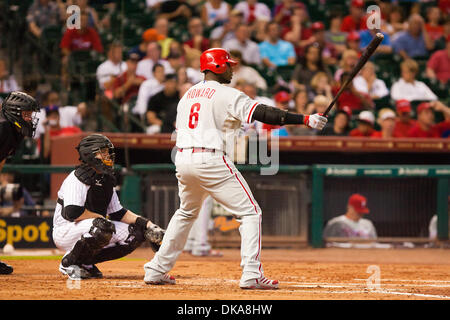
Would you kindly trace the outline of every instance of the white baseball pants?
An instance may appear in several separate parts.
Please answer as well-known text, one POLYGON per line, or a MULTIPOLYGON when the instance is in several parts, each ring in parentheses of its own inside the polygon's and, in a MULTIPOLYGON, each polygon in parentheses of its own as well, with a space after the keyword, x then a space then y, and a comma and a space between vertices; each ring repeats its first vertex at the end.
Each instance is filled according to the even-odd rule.
POLYGON ((200 251, 206 251, 211 250, 211 246, 208 240, 208 231, 209 223, 211 218, 211 214, 213 207, 213 199, 211 196, 207 196, 203 203, 200 211, 198 216, 193 225, 188 236, 187 241, 183 250, 186 251, 191 251, 194 253, 200 251))
MULTIPOLYGON (((86 219, 79 222, 71 222, 67 221, 67 223, 54 227, 52 235, 53 236, 53 240, 58 249, 68 252, 72 249, 78 240, 80 240, 82 235, 85 235, 86 237, 90 237, 89 231, 92 226, 93 219, 86 219)), ((107 247, 116 243, 124 244, 129 234, 128 228, 128 224, 116 221, 110 221, 115 225, 116 231, 113 235, 107 247)))
POLYGON ((237 170, 232 161, 220 152, 212 153, 205 152, 193 153, 191 149, 184 149, 182 153, 178 151, 175 159, 176 173, 179 188, 180 206, 171 219, 167 228, 161 247, 152 260, 144 265, 146 272, 166 273, 171 270, 184 247, 191 228, 199 212, 205 197, 210 195, 236 217, 241 224, 239 228, 241 236, 241 265, 243 269, 241 283, 264 276, 260 260, 261 246, 261 223, 262 213, 247 184, 241 173, 237 170))

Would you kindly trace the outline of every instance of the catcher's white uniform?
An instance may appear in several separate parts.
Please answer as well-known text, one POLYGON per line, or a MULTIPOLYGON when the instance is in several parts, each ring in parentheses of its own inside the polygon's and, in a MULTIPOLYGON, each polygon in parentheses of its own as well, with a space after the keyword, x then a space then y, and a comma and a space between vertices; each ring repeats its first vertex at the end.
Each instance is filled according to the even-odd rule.
MULTIPOLYGON (((53 219, 53 229, 52 234, 55 245, 60 249, 67 252, 71 250, 77 241, 84 235, 89 237, 89 231, 92 226, 93 219, 87 219, 77 222, 72 222, 67 220, 61 215, 62 207, 60 203, 57 202, 53 219)), ((73 171, 66 177, 58 192, 58 198, 64 201, 64 206, 75 205, 84 207, 87 200, 87 194, 90 187, 78 180, 73 171)), ((116 231, 113 235, 108 246, 118 244, 123 244, 129 236, 128 224, 117 221, 110 221, 115 225, 116 231)), ((111 200, 107 208, 107 214, 121 210, 123 208, 115 190, 114 191, 111 200)))
POLYGON ((261 210, 244 178, 227 155, 227 150, 231 150, 233 146, 233 137, 237 134, 242 123, 249 123, 258 102, 251 99, 239 90, 223 85, 215 81, 202 81, 189 89, 182 98, 178 105, 176 122, 177 128, 177 137, 176 144, 178 151, 175 158, 176 172, 179 187, 180 207, 175 213, 168 226, 161 247, 152 260, 145 264, 146 276, 145 281, 153 275, 164 274, 173 268, 177 258, 183 249, 190 230, 200 210, 202 203, 206 196, 210 195, 227 210, 236 216, 241 225, 239 229, 241 236, 241 266, 243 270, 240 285, 245 287, 250 280, 263 278, 263 269, 260 261, 261 249, 261 210))

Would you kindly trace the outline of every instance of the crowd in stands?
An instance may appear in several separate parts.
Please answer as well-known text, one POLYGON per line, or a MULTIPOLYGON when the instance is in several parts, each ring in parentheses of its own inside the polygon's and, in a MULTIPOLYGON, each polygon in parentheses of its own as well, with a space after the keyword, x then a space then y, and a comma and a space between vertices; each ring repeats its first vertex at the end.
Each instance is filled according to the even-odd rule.
MULTIPOLYGON (((130 132, 170 133, 175 129, 176 107, 182 95, 193 85, 203 79, 199 64, 200 53, 211 47, 225 47, 238 62, 230 85, 243 91, 251 97, 268 105, 307 114, 324 111, 341 87, 376 32, 383 32, 384 39, 371 59, 343 92, 329 116, 329 122, 323 131, 317 132, 300 126, 274 127, 255 123, 245 126, 244 130, 267 130, 273 135, 282 136, 323 135, 378 138, 407 137, 449 137, 450 131, 450 2, 446 0, 428 1, 349 0, 343 1, 248 0, 236 1, 214 0, 97 0, 28 0, 29 6, 25 20, 28 33, 40 43, 43 37, 49 37, 49 27, 59 30, 56 51, 51 53, 58 59, 57 85, 52 84, 46 92, 35 92, 42 105, 41 123, 37 136, 48 142, 50 136, 73 133, 94 128, 92 118, 100 115, 118 130, 130 132), (79 28, 69 29, 67 7, 72 4, 80 6, 79 28), (372 14, 381 18, 380 30, 367 29, 372 14), (366 12, 367 7, 373 4, 379 5, 380 15, 366 12), (123 116, 126 112, 132 121, 131 125, 124 127, 123 116)), ((17 79, 6 59, 0 57, 0 93, 4 94, 17 89, 25 89, 28 70, 22 70, 23 85, 19 85, 17 79)), ((44 155, 49 146, 44 142, 44 155)), ((42 68, 53 67, 51 62, 42 68)))

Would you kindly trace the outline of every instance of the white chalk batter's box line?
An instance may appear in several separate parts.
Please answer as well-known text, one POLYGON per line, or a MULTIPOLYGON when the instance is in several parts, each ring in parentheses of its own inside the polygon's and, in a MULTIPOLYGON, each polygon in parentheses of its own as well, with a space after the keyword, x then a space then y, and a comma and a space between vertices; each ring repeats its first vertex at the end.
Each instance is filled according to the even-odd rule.
MULTIPOLYGON (((394 281, 401 282, 423 282, 440 283, 450 283, 450 280, 433 280, 415 279, 416 280, 410 279, 386 279, 382 278, 381 281, 389 281, 396 282, 394 281)), ((356 281, 367 281, 367 279, 353 279, 356 281)))
MULTIPOLYGON (((280 288, 276 292, 308 293, 327 294, 358 294, 356 293, 366 294, 405 295, 403 296, 418 297, 440 299, 446 299, 450 300, 450 296, 442 295, 419 293, 412 293, 403 288, 387 289, 374 289, 370 290, 366 288, 364 284, 360 283, 337 283, 333 284, 320 282, 311 283, 282 281, 281 285, 286 284, 292 287, 319 289, 321 288, 326 289, 345 289, 349 287, 355 287, 356 290, 303 290, 296 290, 280 288)), ((227 282, 233 284, 237 284, 239 280, 210 278, 197 278, 194 280, 178 280, 178 285, 192 285, 194 281, 197 286, 204 286, 208 280, 209 281, 220 283, 227 282)), ((117 281, 111 286, 121 288, 148 288, 150 285, 143 284, 139 284, 134 281, 117 281)), ((406 284, 402 283, 398 284, 390 283, 392 284, 384 284, 381 286, 403 286, 446 288, 450 286, 450 285, 429 284, 406 284)), ((158 286, 159 289, 168 290, 180 290, 177 285, 167 285, 163 286, 158 286)), ((411 282, 415 280, 399 279, 389 279, 389 281, 407 282, 411 282)), ((438 280, 416 280, 420 282, 448 282, 450 281, 438 280)), ((111 285, 111 282, 105 280, 105 284, 111 285)), ((268 290, 254 290, 268 293, 268 290)), ((355 280, 366 281, 366 279, 353 279, 355 280)))

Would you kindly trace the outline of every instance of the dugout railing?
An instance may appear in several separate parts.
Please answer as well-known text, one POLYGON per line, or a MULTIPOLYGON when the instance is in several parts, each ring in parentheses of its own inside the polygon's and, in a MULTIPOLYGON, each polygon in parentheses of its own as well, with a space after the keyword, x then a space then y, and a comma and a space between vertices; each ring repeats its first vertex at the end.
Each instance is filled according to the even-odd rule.
MULTIPOLYGON (((296 247, 310 244, 314 247, 323 247, 328 239, 323 239, 323 229, 329 219, 345 212, 346 201, 351 193, 363 193, 368 199, 368 206, 371 211, 368 217, 376 226, 378 235, 377 242, 413 241, 429 241, 427 228, 431 217, 437 214, 437 238, 441 241, 449 240, 449 218, 448 207, 450 166, 396 165, 330 165, 296 166, 281 165, 276 176, 264 176, 260 174, 261 166, 237 165, 249 184, 264 213, 263 223, 264 245, 274 247, 296 247)), ((121 166, 116 166, 117 171, 121 172, 118 187, 122 204, 133 211, 143 214, 162 226, 166 226, 179 204, 177 183, 174 164, 156 164, 154 165, 132 165, 129 171, 123 170, 121 166)), ((35 165, 20 165, 6 164, 2 171, 15 173, 22 177, 35 177, 30 179, 36 183, 41 179, 48 179, 48 175, 69 173, 75 166, 35 165)), ((239 238, 219 237, 214 238, 213 244, 219 246, 239 246, 239 238)), ((352 239, 341 239, 341 241, 352 241, 352 239)))

